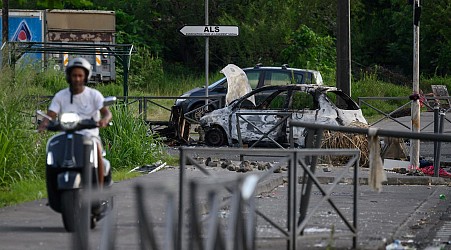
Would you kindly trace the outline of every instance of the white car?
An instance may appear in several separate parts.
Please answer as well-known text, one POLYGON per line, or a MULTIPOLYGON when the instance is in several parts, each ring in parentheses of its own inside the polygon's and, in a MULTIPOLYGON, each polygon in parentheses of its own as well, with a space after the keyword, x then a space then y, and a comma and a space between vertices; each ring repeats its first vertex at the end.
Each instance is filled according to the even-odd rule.
MULTIPOLYGON (((247 143, 259 141, 264 142, 269 142, 273 140, 279 143, 287 143, 289 138, 288 120, 290 120, 343 126, 347 126, 354 122, 367 123, 358 104, 347 95, 337 88, 318 85, 299 84, 280 86, 268 86, 257 89, 232 102, 229 106, 211 112, 203 116, 200 120, 200 124, 205 134, 205 144, 217 147, 227 145, 231 145, 239 139, 239 133, 243 143, 247 143), (255 99, 255 105, 247 99, 253 95, 255 99), (340 99, 340 107, 334 103, 340 99), (236 123, 239 119, 239 129, 236 123), (266 132, 267 136, 263 136, 266 132)), ((294 128, 293 135, 295 145, 304 146, 305 137, 304 128, 294 128)))

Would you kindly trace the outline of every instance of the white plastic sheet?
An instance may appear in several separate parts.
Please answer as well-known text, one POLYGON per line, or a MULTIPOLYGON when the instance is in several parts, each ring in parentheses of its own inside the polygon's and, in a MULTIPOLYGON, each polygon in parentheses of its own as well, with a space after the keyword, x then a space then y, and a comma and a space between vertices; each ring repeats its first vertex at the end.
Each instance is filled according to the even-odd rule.
MULTIPOLYGON (((237 66, 233 64, 229 64, 220 71, 226 76, 227 80, 228 87, 228 91, 226 95, 226 107, 233 101, 239 98, 252 91, 252 89, 248 81, 247 76, 243 70, 237 66)), ((255 105, 255 99, 253 95, 247 99, 255 105)))

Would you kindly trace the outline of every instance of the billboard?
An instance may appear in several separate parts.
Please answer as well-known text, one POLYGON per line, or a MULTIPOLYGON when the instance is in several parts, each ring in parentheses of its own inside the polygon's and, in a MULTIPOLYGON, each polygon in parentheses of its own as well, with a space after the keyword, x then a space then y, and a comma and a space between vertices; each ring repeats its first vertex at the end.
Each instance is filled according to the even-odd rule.
MULTIPOLYGON (((14 10, 9 12, 9 40, 17 42, 43 42, 43 35, 44 27, 43 12, 39 11, 18 11, 14 10)), ((31 53, 24 55, 21 59, 22 62, 26 61, 28 62, 42 59, 42 54, 36 54, 31 53)), ((3 28, 1 25, 1 21, 2 19, 0 15, 0 35, 2 32, 3 28)))

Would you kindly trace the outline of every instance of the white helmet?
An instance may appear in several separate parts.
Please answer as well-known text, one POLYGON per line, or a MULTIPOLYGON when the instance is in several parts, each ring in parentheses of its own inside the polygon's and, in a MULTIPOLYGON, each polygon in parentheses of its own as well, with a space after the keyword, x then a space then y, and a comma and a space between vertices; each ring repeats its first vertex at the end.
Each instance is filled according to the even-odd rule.
POLYGON ((69 84, 70 82, 70 72, 71 72, 73 68, 79 67, 85 70, 87 78, 85 80, 86 83, 91 77, 92 73, 92 65, 85 59, 80 57, 70 60, 67 66, 65 71, 66 75, 66 79, 69 84))

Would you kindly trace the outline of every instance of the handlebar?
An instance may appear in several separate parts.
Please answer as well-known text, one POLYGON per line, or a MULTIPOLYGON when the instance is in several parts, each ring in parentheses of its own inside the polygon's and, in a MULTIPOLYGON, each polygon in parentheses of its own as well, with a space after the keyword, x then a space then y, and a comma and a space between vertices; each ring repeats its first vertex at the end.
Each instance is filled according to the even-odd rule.
POLYGON ((99 127, 97 123, 94 120, 90 119, 86 119, 79 121, 75 128, 71 129, 67 129, 63 127, 59 121, 50 121, 46 129, 49 131, 55 131, 53 132, 60 131, 77 131, 87 129, 91 129, 99 127))

